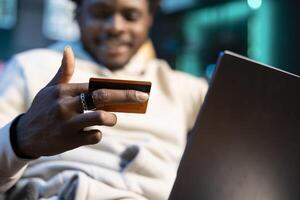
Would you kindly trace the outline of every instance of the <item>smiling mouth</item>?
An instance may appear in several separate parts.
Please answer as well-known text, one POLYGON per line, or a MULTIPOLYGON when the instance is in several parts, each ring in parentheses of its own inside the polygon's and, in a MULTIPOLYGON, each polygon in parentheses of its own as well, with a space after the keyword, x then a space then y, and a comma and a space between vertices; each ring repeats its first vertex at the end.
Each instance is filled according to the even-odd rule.
POLYGON ((119 56, 123 54, 128 52, 130 48, 130 45, 128 43, 114 42, 113 42, 108 41, 100 45, 100 49, 104 52, 105 52, 106 55, 111 56, 119 56))

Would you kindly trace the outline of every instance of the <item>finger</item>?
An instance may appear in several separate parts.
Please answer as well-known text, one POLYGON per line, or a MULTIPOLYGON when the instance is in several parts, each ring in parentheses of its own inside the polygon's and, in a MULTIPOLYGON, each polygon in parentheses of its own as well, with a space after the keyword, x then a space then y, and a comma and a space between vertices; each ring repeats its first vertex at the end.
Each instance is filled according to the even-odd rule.
POLYGON ((97 90, 93 91, 92 95, 93 97, 94 103, 96 107, 100 107, 105 105, 120 104, 137 103, 144 102, 148 100, 149 96, 148 94, 143 92, 132 90, 117 90, 103 89, 99 89, 101 90, 97 90))
POLYGON ((80 100, 80 98, 79 96, 73 97, 68 96, 63 98, 62 98, 59 100, 57 105, 59 110, 58 110, 62 116, 65 116, 65 119, 69 119, 75 115, 79 114, 84 112, 83 106, 80 100))
POLYGON ((100 126, 104 125, 105 126, 114 126, 117 122, 117 118, 115 114, 109 112, 101 111, 93 111, 95 112, 90 112, 77 115, 70 120, 68 124, 71 127, 76 131, 79 131, 87 127, 92 126, 98 125, 100 126))
POLYGON ((89 145, 96 144, 100 142, 102 138, 102 133, 98 130, 90 130, 88 131, 82 131, 78 134, 78 138, 81 143, 81 147, 83 145, 89 145))
MULTIPOLYGON (((131 90, 116 90, 100 89, 102 90, 97 90, 93 92, 93 102, 98 109, 105 105, 122 104, 131 103, 142 102, 148 99, 148 94, 142 92, 131 90)), ((80 93, 88 91, 88 84, 82 83, 84 84, 71 84, 61 85, 60 90, 61 96, 66 96, 62 100, 61 104, 64 111, 69 111, 75 111, 70 114, 79 113, 83 113, 84 109, 79 95, 80 93)))
POLYGON ((97 130, 93 130, 85 131, 82 130, 72 135, 72 140, 69 140, 67 141, 71 143, 65 143, 66 147, 66 149, 72 149, 77 148, 84 145, 90 145, 95 144, 101 141, 102 137, 102 135, 101 131, 97 130))
POLYGON ((63 55, 62 63, 58 71, 54 77, 48 84, 47 86, 52 86, 58 84, 64 83, 68 83, 72 77, 72 76, 74 72, 75 64, 75 60, 73 51, 71 47, 67 46, 68 47, 65 47, 63 55))
POLYGON ((63 93, 62 89, 67 91, 65 93, 60 95, 62 97, 58 100, 58 104, 57 105, 61 114, 67 118, 69 118, 75 114, 80 114, 84 112, 85 111, 84 106, 81 99, 80 95, 72 96, 67 95, 67 93, 71 93, 75 91, 74 90, 70 91, 65 88, 61 89, 59 90, 61 90, 60 93, 63 93))
POLYGON ((60 85, 60 89, 59 87, 60 92, 59 92, 61 97, 68 96, 73 96, 73 97, 77 96, 81 93, 84 93, 89 91, 88 86, 89 88, 88 83, 74 83, 70 84, 66 84, 60 85))

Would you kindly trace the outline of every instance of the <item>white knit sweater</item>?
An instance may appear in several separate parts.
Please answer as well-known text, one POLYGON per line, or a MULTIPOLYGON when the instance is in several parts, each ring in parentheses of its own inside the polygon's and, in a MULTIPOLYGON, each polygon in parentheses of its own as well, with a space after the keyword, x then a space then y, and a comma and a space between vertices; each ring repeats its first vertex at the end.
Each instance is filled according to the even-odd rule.
POLYGON ((75 73, 71 82, 88 82, 90 77, 103 77, 152 81, 152 86, 147 113, 142 115, 138 114, 117 113, 118 121, 116 127, 98 127, 103 133, 103 140, 97 145, 83 147, 55 156, 41 158, 37 160, 26 160, 18 158, 13 152, 9 139, 9 132, 10 122, 19 114, 27 110, 36 94, 54 75, 60 65, 62 57, 61 49, 65 45, 56 45, 55 50, 45 49, 32 50, 17 55, 9 62, 0 78, 0 128, 0 178, 0 192, 4 192, 17 183, 15 190, 21 190, 24 185, 32 184, 38 189, 39 196, 55 199, 64 196, 79 199, 167 199, 175 178, 178 165, 186 143, 187 133, 192 127, 207 90, 207 81, 179 72, 173 71, 164 61, 151 58, 150 59, 143 47, 124 69, 112 72, 94 62, 82 48, 79 43, 71 44, 77 57, 75 73), (125 151, 135 157, 129 162, 125 163, 121 156, 125 151))

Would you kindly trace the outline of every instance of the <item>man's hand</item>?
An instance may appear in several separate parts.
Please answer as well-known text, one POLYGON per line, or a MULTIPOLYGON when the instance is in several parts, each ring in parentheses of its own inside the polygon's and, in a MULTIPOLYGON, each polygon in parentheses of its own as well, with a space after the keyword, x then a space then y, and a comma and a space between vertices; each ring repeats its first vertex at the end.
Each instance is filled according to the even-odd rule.
MULTIPOLYGON (((65 48, 61 66, 54 78, 36 95, 30 108, 20 119, 17 126, 17 140, 18 148, 25 156, 37 158, 41 156, 49 156, 54 155, 85 145, 97 144, 102 139, 102 133, 98 130, 94 130, 84 131, 84 128, 96 125, 113 126, 117 123, 117 118, 115 114, 99 110, 93 112, 83 113, 83 110, 79 95, 84 92, 88 92, 88 83, 74 84, 69 83, 74 71, 75 63, 73 51, 70 47, 65 48)), ((130 90, 109 90, 101 89, 93 92, 93 98, 97 108, 100 105, 114 103, 131 103, 147 101, 148 97, 146 93, 130 90)))

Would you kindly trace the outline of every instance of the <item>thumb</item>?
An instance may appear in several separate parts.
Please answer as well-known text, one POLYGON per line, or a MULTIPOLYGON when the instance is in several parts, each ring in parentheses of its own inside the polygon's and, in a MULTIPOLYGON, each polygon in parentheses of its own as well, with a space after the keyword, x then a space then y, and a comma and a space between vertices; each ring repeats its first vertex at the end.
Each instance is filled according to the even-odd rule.
POLYGON ((74 72, 75 64, 75 60, 73 51, 71 47, 70 46, 66 46, 64 50, 63 55, 62 63, 59 69, 56 74, 53 78, 48 84, 47 86, 50 86, 63 83, 68 83, 72 77, 72 76, 74 72))

